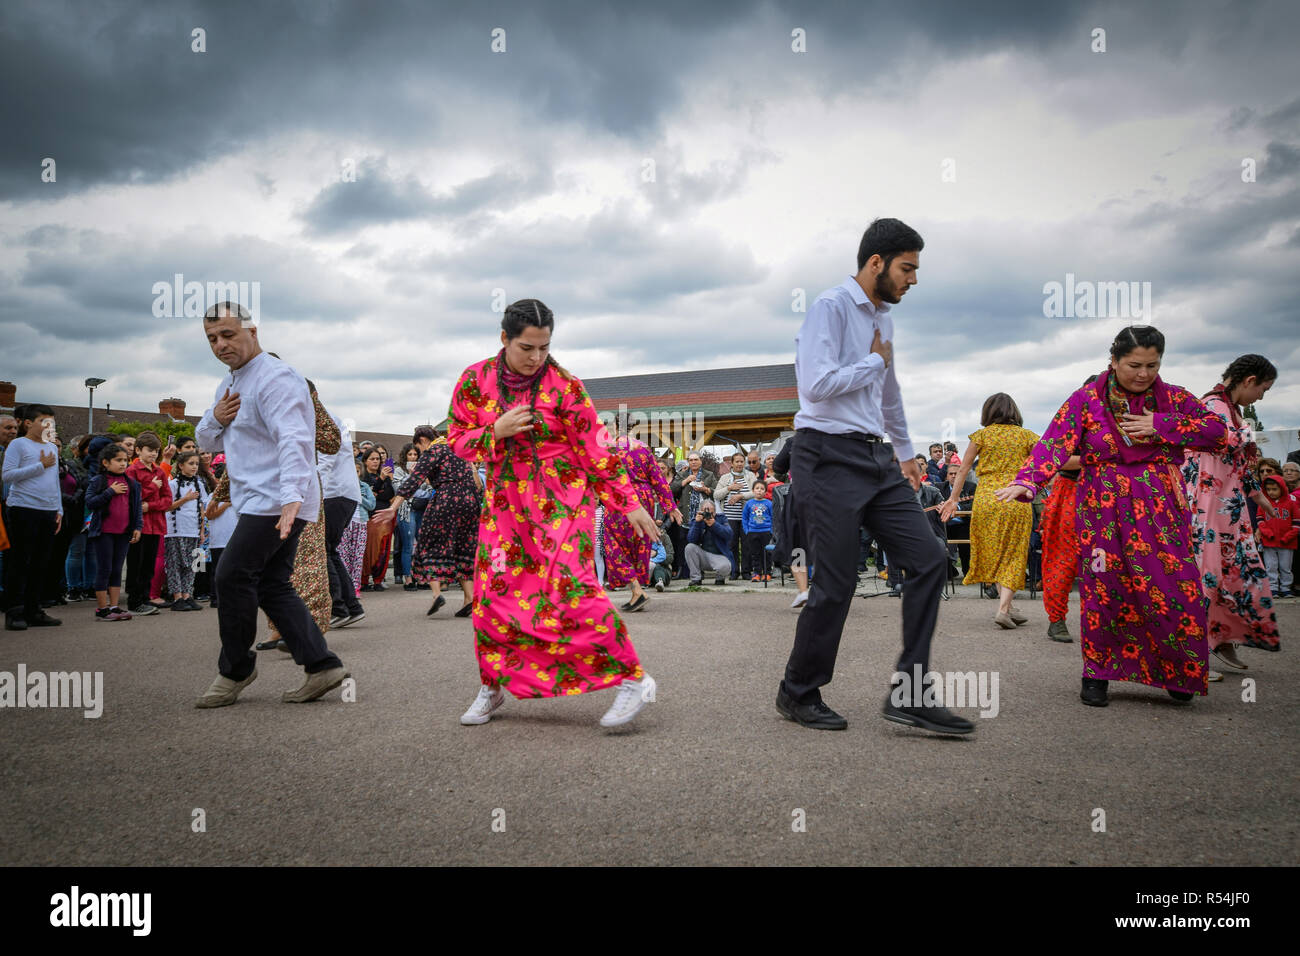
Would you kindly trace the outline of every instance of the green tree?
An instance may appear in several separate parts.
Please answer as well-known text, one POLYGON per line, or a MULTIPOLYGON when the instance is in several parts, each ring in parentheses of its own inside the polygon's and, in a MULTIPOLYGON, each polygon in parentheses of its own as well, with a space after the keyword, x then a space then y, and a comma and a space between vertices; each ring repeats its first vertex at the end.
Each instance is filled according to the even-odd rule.
POLYGON ((186 420, 177 422, 164 419, 154 422, 124 421, 115 421, 108 426, 108 434, 137 436, 144 431, 153 431, 165 446, 170 435, 179 443, 182 438, 195 438, 195 426, 186 420))

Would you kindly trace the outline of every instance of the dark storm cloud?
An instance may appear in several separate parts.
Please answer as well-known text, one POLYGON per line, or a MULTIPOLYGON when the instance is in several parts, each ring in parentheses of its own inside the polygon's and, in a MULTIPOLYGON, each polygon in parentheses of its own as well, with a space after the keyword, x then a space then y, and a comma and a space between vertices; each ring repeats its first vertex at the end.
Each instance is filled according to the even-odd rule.
POLYGON ((914 38, 957 55, 992 43, 998 47, 1047 44, 1077 21, 1080 8, 1063 4, 911 5, 840 3, 818 5, 673 2, 612 7, 594 0, 528 7, 507 3, 474 5, 390 3, 379 5, 191 1, 165 4, 6 4, 0 12, 0 83, 7 92, 0 114, 7 134, 0 143, 0 198, 42 198, 56 194, 38 178, 43 157, 57 160, 59 195, 104 183, 148 183, 168 180, 225 153, 291 128, 366 137, 382 149, 454 137, 454 115, 466 90, 519 105, 544 120, 571 122, 618 135, 651 134, 688 91, 689 78, 720 56, 736 63, 734 78, 741 87, 758 86, 777 68, 815 76, 828 90, 887 78, 914 38), (791 59, 790 27, 807 30, 813 45, 806 60, 791 59), (506 53, 490 53, 490 32, 498 26, 506 30, 506 53), (191 30, 206 29, 207 53, 192 52, 191 30))
POLYGON ((555 179, 549 171, 537 170, 527 176, 511 170, 498 170, 460 184, 444 194, 433 194, 415 175, 395 176, 383 158, 369 158, 358 164, 355 181, 341 181, 326 187, 315 197, 301 216, 310 235, 324 236, 355 232, 367 226, 410 220, 445 220, 508 208, 513 204, 551 192, 555 179))
POLYGON ((180 272, 188 282, 259 282, 263 321, 276 325, 303 321, 348 322, 373 302, 372 294, 351 282, 310 251, 292 249, 252 237, 234 236, 211 240, 187 236, 166 236, 144 241, 124 242, 121 236, 97 230, 41 227, 35 231, 41 242, 30 242, 23 264, 16 270, 6 296, 0 298, 0 322, 22 325, 74 347, 78 343, 136 336, 146 338, 170 335, 174 328, 192 325, 193 319, 156 317, 153 313, 155 283, 172 283, 174 275, 180 272))

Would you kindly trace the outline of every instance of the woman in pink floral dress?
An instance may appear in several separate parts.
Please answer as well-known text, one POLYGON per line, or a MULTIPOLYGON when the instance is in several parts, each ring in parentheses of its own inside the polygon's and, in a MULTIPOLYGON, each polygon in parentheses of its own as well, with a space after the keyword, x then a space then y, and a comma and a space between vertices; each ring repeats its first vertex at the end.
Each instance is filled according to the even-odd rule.
POLYGON ((1260 400, 1277 378, 1276 368, 1262 355, 1244 355, 1235 360, 1224 372, 1223 381, 1203 398, 1205 406, 1226 424, 1228 437, 1227 448, 1212 452, 1189 453, 1183 470, 1192 514, 1193 542, 1203 587, 1209 600, 1208 629, 1209 646, 1217 658, 1233 668, 1247 669, 1234 649, 1238 643, 1275 652, 1281 646, 1267 573, 1254 539, 1254 532, 1247 508, 1247 498, 1252 498, 1269 517, 1275 509, 1262 492, 1253 470, 1259 454, 1249 426, 1243 422, 1239 409, 1260 400))
POLYGON ((1079 581, 1083 666, 1080 697, 1086 706, 1107 707, 1109 681, 1131 681, 1163 689, 1183 703, 1207 691, 1206 604, 1192 552, 1190 523, 1178 470, 1186 449, 1215 450, 1224 444, 1224 423, 1184 389, 1164 383, 1158 375, 1165 339, 1156 328, 1126 327, 1111 345, 1112 364, 1098 380, 1074 392, 1060 408, 1012 483, 994 493, 999 500, 1028 499, 1076 453, 1082 460, 1074 519, 1081 552, 1079 581))
POLYGON ((485 724, 510 692, 517 698, 571 695, 619 686, 615 701, 599 723, 607 727, 629 722, 654 695, 655 683, 642 669, 624 623, 596 580, 594 568, 594 509, 599 500, 610 513, 623 514, 640 535, 657 540, 657 528, 637 499, 623 462, 598 419, 581 381, 560 367, 548 353, 554 321, 551 311, 536 299, 526 299, 508 306, 502 321, 501 352, 466 369, 454 389, 449 414, 448 442, 458 456, 487 466, 486 500, 479 524, 473 628, 482 685, 478 697, 461 719, 462 724, 485 724))
MULTIPOLYGON (((641 611, 649 600, 643 589, 650 584, 650 569, 651 543, 637 533, 624 515, 614 512, 609 514, 604 526, 605 542, 606 585, 614 588, 630 585, 633 593, 621 609, 631 612, 641 611)), ((637 498, 647 507, 656 502, 680 526, 682 515, 673 498, 668 481, 664 478, 652 450, 642 442, 625 435, 619 438, 615 446, 625 463, 637 498)))

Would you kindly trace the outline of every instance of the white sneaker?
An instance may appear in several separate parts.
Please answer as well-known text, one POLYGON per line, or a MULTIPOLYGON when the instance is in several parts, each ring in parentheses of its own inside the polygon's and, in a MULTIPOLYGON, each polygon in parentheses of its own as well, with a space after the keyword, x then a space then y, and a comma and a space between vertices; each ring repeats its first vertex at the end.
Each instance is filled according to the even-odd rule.
POLYGON ((798 593, 791 606, 793 608, 800 608, 807 603, 809 596, 809 591, 802 591, 798 593))
POLYGON ((612 727, 624 724, 632 720, 648 702, 654 698, 657 685, 653 678, 645 674, 641 682, 626 680, 620 684, 617 695, 612 705, 598 723, 603 727, 612 727))
POLYGON ((491 714, 503 704, 505 697, 505 691, 500 687, 493 688, 486 685, 481 685, 478 695, 472 705, 460 718, 460 723, 464 725, 479 725, 487 723, 491 719, 491 714))

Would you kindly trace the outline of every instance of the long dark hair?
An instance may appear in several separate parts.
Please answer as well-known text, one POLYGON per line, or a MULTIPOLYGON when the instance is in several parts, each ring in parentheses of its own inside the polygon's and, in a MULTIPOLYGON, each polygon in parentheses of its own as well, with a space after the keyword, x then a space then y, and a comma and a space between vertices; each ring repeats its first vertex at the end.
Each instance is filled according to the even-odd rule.
POLYGON ((1277 369, 1265 356, 1257 354, 1245 354, 1233 360, 1224 371, 1222 379, 1226 388, 1229 392, 1247 378, 1254 376, 1260 384, 1277 380, 1277 369))

